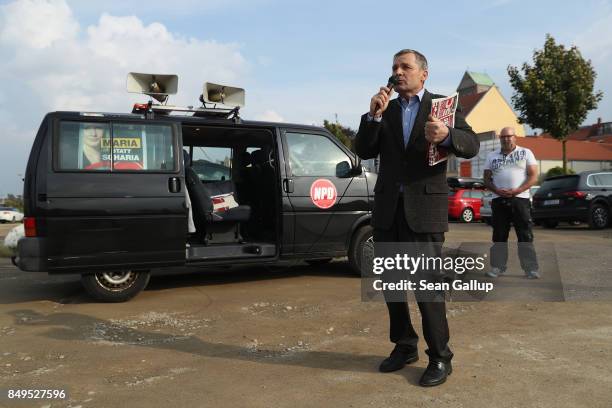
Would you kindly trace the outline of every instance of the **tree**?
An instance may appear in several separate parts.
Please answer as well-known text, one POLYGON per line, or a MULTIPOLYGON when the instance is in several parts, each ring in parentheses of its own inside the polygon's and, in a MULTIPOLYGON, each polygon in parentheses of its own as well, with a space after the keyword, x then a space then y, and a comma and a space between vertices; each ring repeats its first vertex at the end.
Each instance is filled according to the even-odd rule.
POLYGON ((20 211, 23 211, 23 200, 21 196, 15 196, 12 194, 8 194, 6 200, 5 198, 4 203, 3 205, 7 207, 16 208, 20 211))
POLYGON ((327 120, 324 120, 324 127, 328 130, 334 135, 346 146, 352 151, 354 151, 353 144, 353 140, 356 134, 354 130, 348 127, 344 127, 337 123, 332 123, 327 120))
POLYGON ((576 46, 566 49, 564 45, 556 43, 551 35, 547 34, 543 50, 534 50, 532 67, 525 62, 522 66, 522 75, 517 67, 509 66, 507 70, 510 77, 510 82, 515 91, 512 100, 514 107, 519 113, 519 122, 528 124, 533 128, 541 129, 562 142, 563 158, 563 171, 567 173, 566 143, 568 134, 578 129, 585 119, 588 111, 595 109, 603 96, 603 92, 593 92, 596 75, 590 60, 584 60, 576 46))

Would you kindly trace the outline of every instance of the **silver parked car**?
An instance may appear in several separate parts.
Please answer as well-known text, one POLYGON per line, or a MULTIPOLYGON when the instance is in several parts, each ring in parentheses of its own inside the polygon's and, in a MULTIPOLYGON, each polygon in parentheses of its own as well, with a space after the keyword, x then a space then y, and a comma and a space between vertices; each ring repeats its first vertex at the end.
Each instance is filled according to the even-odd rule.
MULTIPOLYGON (((492 192, 486 191, 481 201, 481 205, 480 212, 481 220, 491 226, 492 210, 491 204, 493 197, 492 192)), ((529 189, 530 197, 530 203, 532 203, 533 196, 540 187, 541 186, 533 186, 529 189)))
POLYGON ((488 191, 485 191, 482 199, 481 200, 480 215, 482 221, 489 225, 491 225, 492 212, 491 203, 493 196, 492 192, 488 191))

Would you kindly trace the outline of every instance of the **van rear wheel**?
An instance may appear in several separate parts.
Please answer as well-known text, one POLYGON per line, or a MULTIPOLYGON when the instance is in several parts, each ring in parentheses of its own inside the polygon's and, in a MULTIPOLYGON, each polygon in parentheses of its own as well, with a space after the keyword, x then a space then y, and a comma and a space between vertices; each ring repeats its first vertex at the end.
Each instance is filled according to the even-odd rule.
POLYGON ((88 294, 97 300, 105 302, 124 302, 132 298, 142 291, 148 284, 150 277, 149 271, 142 271, 124 270, 122 271, 111 271, 99 272, 91 274, 85 274, 81 276, 81 282, 88 294))

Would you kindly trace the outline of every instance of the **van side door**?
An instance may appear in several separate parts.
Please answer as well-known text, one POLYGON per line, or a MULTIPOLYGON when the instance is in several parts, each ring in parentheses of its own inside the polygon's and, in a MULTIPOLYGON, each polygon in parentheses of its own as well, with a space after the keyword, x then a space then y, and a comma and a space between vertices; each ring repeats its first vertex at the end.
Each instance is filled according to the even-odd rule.
POLYGON ((47 242, 47 258, 49 272, 70 272, 85 269, 113 269, 144 268, 184 264, 187 229, 184 183, 181 164, 180 127, 171 122, 135 120, 114 120, 94 118, 56 119, 53 129, 53 145, 49 152, 46 179, 38 183, 36 201, 38 222, 47 242))

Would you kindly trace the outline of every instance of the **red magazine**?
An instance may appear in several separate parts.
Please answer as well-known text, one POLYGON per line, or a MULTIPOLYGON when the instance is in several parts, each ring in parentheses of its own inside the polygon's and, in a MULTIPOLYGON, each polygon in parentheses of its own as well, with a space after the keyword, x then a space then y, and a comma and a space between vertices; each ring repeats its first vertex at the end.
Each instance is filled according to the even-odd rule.
MULTIPOLYGON (((458 93, 455 93, 447 97, 432 99, 431 115, 439 119, 450 128, 454 127, 455 117, 458 101, 458 93)), ((448 160, 448 151, 443 147, 428 143, 427 155, 427 159, 429 166, 434 166, 444 161, 448 160)))

